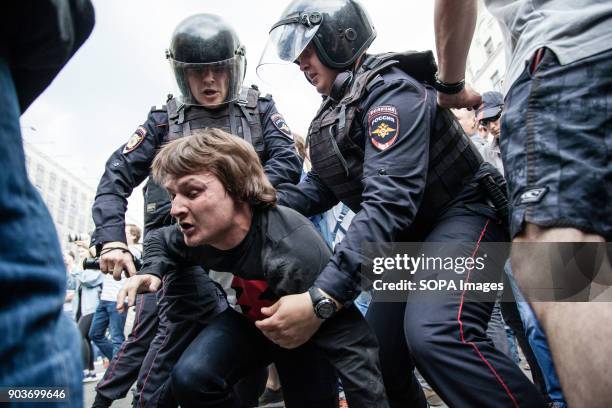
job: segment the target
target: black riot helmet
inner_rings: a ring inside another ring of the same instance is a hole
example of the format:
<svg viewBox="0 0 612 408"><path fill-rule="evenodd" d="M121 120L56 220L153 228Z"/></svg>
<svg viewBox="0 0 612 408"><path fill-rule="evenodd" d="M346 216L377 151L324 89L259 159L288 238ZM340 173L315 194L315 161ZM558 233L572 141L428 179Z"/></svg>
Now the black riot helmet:
<svg viewBox="0 0 612 408"><path fill-rule="evenodd" d="M361 4L354 0L294 0L285 10L278 22L274 24L270 32L269 42L260 61L260 65L271 63L275 56L269 54L276 53L275 57L285 61L294 62L311 41L321 62L330 68L344 70L352 66L360 55L364 53L376 37L376 32L369 16Z"/></svg>
<svg viewBox="0 0 612 408"><path fill-rule="evenodd" d="M199 75L204 76L213 73L217 82L209 88L226 94L216 99L218 105L238 99L246 69L245 47L241 44L237 35L233 28L220 17L212 14L198 14L189 17L182 21L176 28L172 36L170 47L166 52L166 56L172 67L184 103L190 105L201 105L195 92L213 92L203 85L194 90L190 87L189 78Z"/></svg>

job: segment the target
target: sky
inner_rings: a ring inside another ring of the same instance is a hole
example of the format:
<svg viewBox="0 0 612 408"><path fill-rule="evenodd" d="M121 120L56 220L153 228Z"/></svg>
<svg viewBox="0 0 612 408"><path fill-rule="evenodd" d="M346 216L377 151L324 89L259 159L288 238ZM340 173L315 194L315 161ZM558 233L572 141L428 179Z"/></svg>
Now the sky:
<svg viewBox="0 0 612 408"><path fill-rule="evenodd" d="M258 84L261 92L272 94L278 108L294 132L305 134L321 100L315 90L308 85L295 65L294 79L272 84L265 83L256 74L256 68L268 38L269 29L290 2L286 0L93 0L97 22L90 37L49 87L21 117L22 134L26 140L70 170L95 190L104 169L105 162L114 151L127 142L138 126L144 123L151 107L164 104L168 93L177 94L174 78L164 54L176 25L186 17L199 13L211 13L220 15L234 27L247 51L247 72L244 85ZM379 52L434 49L433 20L433 1L361 0L372 19L378 35L369 52ZM128 215L130 219L142 223L142 192L137 188L129 200Z"/></svg>

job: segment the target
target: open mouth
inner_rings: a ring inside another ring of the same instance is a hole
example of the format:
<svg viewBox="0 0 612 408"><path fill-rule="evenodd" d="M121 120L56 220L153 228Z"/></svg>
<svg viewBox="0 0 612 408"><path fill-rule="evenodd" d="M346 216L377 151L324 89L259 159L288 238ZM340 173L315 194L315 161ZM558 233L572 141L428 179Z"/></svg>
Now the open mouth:
<svg viewBox="0 0 612 408"><path fill-rule="evenodd" d="M206 97L211 97L215 96L220 93L219 92L215 90L209 89L205 89L203 93Z"/></svg>
<svg viewBox="0 0 612 408"><path fill-rule="evenodd" d="M192 224L184 222L182 222L178 225L180 225L181 231L184 235L189 235L195 231L195 226Z"/></svg>

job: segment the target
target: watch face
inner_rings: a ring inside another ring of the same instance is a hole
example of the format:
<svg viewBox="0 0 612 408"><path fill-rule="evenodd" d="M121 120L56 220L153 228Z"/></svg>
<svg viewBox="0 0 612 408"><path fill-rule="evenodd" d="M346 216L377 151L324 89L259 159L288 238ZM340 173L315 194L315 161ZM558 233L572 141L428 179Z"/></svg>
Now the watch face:
<svg viewBox="0 0 612 408"><path fill-rule="evenodd" d="M316 306L316 313L319 318L323 319L327 319L331 317L336 311L336 307L333 301L329 299L322 299Z"/></svg>

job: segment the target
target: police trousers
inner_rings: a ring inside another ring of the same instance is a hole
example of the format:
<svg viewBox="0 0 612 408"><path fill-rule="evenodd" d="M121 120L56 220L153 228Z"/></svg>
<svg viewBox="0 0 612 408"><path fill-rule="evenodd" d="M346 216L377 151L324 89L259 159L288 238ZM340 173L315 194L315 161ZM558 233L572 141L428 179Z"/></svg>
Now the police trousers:
<svg viewBox="0 0 612 408"><path fill-rule="evenodd" d="M376 300L376 292L367 314L367 319L377 335L380 349L380 358L386 391L392 407L426 407L419 384L413 374L414 365L448 406L469 408L478 407L544 407L544 402L539 392L514 362L494 347L492 340L486 336L486 330L494 302L467 301L462 290L446 290L438 292L433 300L424 292L411 292L405 302L380 302ZM504 242L509 239L506 228L492 220L469 209L461 207L450 209L423 238L424 243L463 242L474 243L474 248L464 253L449 254L458 257L465 257L477 253L480 242ZM434 271L419 270L413 275L425 280L439 278ZM501 257L497 260L489 259L488 268L498 268L500 280L505 259ZM473 273L464 277L475 283L483 278L477 273Z"/></svg>

